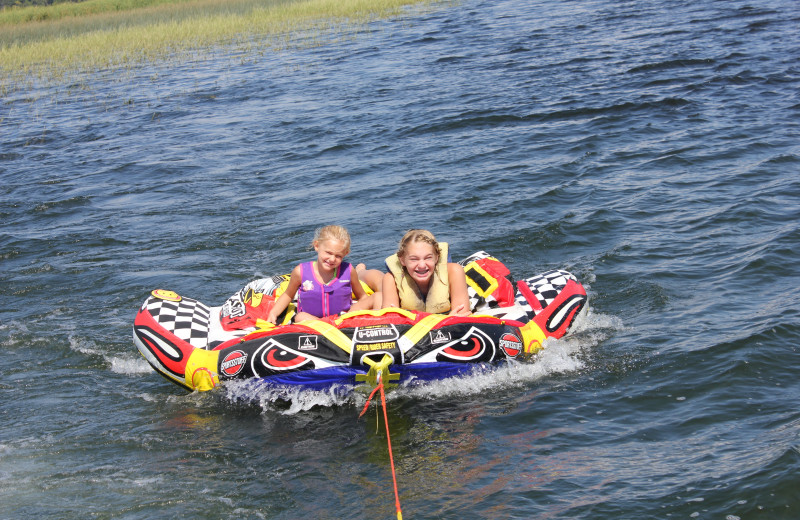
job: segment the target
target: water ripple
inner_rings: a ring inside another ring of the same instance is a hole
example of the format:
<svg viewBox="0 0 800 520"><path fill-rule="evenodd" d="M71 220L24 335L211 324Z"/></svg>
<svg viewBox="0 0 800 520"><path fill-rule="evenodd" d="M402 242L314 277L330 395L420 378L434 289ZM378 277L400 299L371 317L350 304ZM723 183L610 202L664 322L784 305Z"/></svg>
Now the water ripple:
<svg viewBox="0 0 800 520"><path fill-rule="evenodd" d="M427 226L459 257L483 249L503 259L517 278L557 267L572 270L590 289L589 314L573 336L550 345L536 362L397 393L389 403L403 501L412 518L739 517L797 517L797 379L792 372L800 338L798 167L799 12L795 2L582 1L566 3L471 0L385 21L332 42L231 59L222 48L198 63L148 65L113 78L101 73L76 85L41 86L11 93L0 106L0 342L7 357L0 409L15 439L0 439L0 493L5 510L24 516L99 516L97 497L124 516L325 517L332 510L356 518L393 515L384 440L355 414L364 398L301 392L283 393L232 385L222 393L185 395L152 372L131 346L129 325L148 291L166 287L216 305L252 278L279 273L314 257L309 245L315 227L332 221L348 226L354 240L350 258L379 269L405 229Z"/></svg>

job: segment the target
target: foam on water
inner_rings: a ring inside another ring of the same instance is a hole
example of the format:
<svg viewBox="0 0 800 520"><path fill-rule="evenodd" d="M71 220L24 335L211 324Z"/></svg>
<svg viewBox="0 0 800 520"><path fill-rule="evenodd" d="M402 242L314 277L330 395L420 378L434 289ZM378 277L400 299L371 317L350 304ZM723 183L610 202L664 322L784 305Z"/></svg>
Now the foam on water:
<svg viewBox="0 0 800 520"><path fill-rule="evenodd" d="M148 374L153 372L152 368L141 356L137 357L129 356L113 356L105 359L110 363L112 372L131 375L140 374Z"/></svg>
<svg viewBox="0 0 800 520"><path fill-rule="evenodd" d="M132 353L117 355L110 353L104 348L100 346L92 339L82 336L71 335L68 339L70 349L76 352L92 357L96 356L102 358L105 364L107 364L114 373L131 375L140 374L149 374L154 371L143 358Z"/></svg>
<svg viewBox="0 0 800 520"><path fill-rule="evenodd" d="M103 357L104 353L97 345L94 340L79 336L70 335L68 338L70 350L90 356L98 356Z"/></svg>
<svg viewBox="0 0 800 520"><path fill-rule="evenodd" d="M24 323L17 320L13 320L8 323L0 324L0 332L3 336L3 340L0 341L0 345L7 347L15 346L19 342L17 338L21 335L26 335L30 333L28 326Z"/></svg>
<svg viewBox="0 0 800 520"><path fill-rule="evenodd" d="M257 380L248 380L246 381L230 381L223 383L225 399L234 404L246 403L258 405L263 411L275 412L290 415L305 411L317 406L326 407L341 406L357 402L358 394L351 393L341 386L334 386L325 390L308 389L297 386L277 386L265 384Z"/></svg>
<svg viewBox="0 0 800 520"><path fill-rule="evenodd" d="M576 318L571 335L557 340L552 338L545 341L543 350L530 362L510 362L495 366L476 367L470 374L433 381L423 382L411 381L387 393L387 400L403 399L438 400L482 394L488 391L531 385L552 375L577 372L585 367L581 354L597 345L615 331L622 328L621 320L614 316L593 313L589 308ZM230 381L224 383L225 398L231 402L256 404L264 411L292 415L318 407L353 406L358 408L366 402L366 392L335 386L325 390L314 390L292 386L274 386L255 380L242 381Z"/></svg>

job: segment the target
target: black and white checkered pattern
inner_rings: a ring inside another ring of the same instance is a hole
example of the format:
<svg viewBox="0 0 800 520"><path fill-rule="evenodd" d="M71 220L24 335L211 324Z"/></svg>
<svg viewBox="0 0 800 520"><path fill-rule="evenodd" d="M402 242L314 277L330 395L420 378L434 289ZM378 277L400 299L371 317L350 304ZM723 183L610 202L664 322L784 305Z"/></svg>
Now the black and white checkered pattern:
<svg viewBox="0 0 800 520"><path fill-rule="evenodd" d="M530 306L524 307L517 304L504 307L496 306L492 307L486 306L480 306L476 309L473 310L473 314L480 315L486 315L495 317L499 319L519 321L525 323L529 321L533 314L530 310Z"/></svg>
<svg viewBox="0 0 800 520"><path fill-rule="evenodd" d="M198 348L205 348L208 343L211 313L210 308L201 302L190 298L183 298L178 302L169 301L150 296L145 307L156 321L179 338Z"/></svg>
<svg viewBox="0 0 800 520"><path fill-rule="evenodd" d="M500 307L499 303L492 295L488 295L486 298L480 297L472 286L468 286L468 292L470 307L475 313L479 310L484 311L487 309L494 309Z"/></svg>
<svg viewBox="0 0 800 520"><path fill-rule="evenodd" d="M463 266L467 266L471 262L486 258L490 258L491 255L484 251L479 251L474 253L466 258L459 261L458 264Z"/></svg>
<svg viewBox="0 0 800 520"><path fill-rule="evenodd" d="M489 294L486 298L479 296L472 286L468 286L468 291L471 307L474 313L495 316L502 319L511 319L526 322L535 317L541 310L534 311L533 307L523 294L517 289L515 297L515 304L508 307L501 307L495 298ZM522 280L528 286L541 305L542 311L552 303L567 284L569 280L577 281L574 275L566 271L556 269ZM465 267L471 262L493 256L484 251L479 251L458 262Z"/></svg>
<svg viewBox="0 0 800 520"><path fill-rule="evenodd" d="M555 269L524 280L523 281L531 290L538 300L543 310L550 305L567 284L569 280L577 281L577 277L566 271ZM524 295L517 291L516 298L516 303L521 306L532 308ZM535 315L542 311L535 311Z"/></svg>
<svg viewBox="0 0 800 520"><path fill-rule="evenodd" d="M487 295L485 298L479 295L471 284L467 287L471 310L476 313L492 314L490 311L500 308L500 304L493 295ZM482 259L495 257L484 251L479 251L458 262L461 265L465 267L471 263Z"/></svg>

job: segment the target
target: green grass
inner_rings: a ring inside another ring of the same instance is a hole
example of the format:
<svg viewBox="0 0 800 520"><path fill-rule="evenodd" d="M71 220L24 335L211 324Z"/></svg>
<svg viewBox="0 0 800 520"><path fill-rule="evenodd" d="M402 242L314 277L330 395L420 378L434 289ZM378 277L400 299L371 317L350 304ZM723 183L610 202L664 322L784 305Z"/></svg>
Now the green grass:
<svg viewBox="0 0 800 520"><path fill-rule="evenodd" d="M4 9L0 12L0 26L20 23L61 19L71 17L77 17L112 12L128 11L163 4L176 4L190 2L194 0L85 0L80 2L66 2L43 6L38 6Z"/></svg>
<svg viewBox="0 0 800 520"><path fill-rule="evenodd" d="M373 20L401 14L408 6L432 4L435 0L89 0L82 2L7 9L0 11L0 81L5 87L32 78L57 82L70 74L133 67L145 62L190 59L219 48L248 53L284 46L299 34L314 36L327 33L332 29L368 23Z"/></svg>

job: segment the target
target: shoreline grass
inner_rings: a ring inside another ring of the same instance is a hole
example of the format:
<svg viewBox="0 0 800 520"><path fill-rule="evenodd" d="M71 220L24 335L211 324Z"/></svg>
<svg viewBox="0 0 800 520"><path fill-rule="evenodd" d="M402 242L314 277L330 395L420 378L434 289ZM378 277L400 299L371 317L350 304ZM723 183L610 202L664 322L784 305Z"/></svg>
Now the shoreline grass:
<svg viewBox="0 0 800 520"><path fill-rule="evenodd" d="M0 81L6 88L32 78L57 82L72 74L103 70L118 70L156 61L189 59L201 53L229 47L236 51L252 52L256 48L283 47L298 34L321 33L340 27L365 24L378 19L400 15L409 7L440 3L433 0L88 0L80 3L20 8L0 11ZM46 16L38 12L50 10Z"/></svg>
<svg viewBox="0 0 800 520"><path fill-rule="evenodd" d="M177 4L191 2L195 0L83 0L76 2L65 2L48 5L4 8L0 12L0 26L30 22L59 20L65 18L86 16L112 12L122 12L165 4Z"/></svg>

